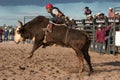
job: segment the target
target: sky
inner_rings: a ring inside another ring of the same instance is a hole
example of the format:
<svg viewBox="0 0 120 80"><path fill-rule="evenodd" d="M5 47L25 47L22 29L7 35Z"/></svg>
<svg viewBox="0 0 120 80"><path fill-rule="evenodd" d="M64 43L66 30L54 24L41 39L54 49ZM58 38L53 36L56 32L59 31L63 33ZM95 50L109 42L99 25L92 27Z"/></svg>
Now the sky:
<svg viewBox="0 0 120 80"><path fill-rule="evenodd" d="M56 7L57 7L67 16L71 18L79 20L85 18L84 11L84 7L88 6L92 11L92 15L94 15L100 12L105 13L103 14L108 15L108 8L110 7L114 8L115 7L120 7L120 0L0 0L0 26L5 24L8 25L17 25L18 23L17 21L19 20L24 21L24 16L36 16L41 15L46 16L50 16L50 14L46 12L45 7L46 4L51 3Z"/></svg>

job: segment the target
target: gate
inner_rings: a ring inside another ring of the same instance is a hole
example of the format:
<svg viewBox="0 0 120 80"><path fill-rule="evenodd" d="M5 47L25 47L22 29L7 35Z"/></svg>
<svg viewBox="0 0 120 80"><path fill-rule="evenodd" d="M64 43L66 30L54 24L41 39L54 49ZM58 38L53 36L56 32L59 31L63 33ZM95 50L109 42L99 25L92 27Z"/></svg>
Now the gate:
<svg viewBox="0 0 120 80"><path fill-rule="evenodd" d="M118 51L118 47L119 49L120 44L116 45L116 41L118 37L116 35L117 32L120 32L120 14L118 18L118 16L116 16L118 13L119 15L120 9L120 7L114 7L114 16L115 14L114 19L111 21L114 22L114 26L112 30L111 28L110 34L111 38L110 40L110 44L108 45L108 49L110 50L108 50L110 54L111 52L115 55ZM119 33L119 35L120 35L120 34Z"/></svg>

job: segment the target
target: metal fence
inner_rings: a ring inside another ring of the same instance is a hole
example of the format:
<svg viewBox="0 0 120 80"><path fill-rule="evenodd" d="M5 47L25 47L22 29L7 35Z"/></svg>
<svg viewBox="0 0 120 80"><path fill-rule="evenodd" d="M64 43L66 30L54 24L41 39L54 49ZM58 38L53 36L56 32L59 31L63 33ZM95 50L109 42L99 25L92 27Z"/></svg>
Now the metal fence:
<svg viewBox="0 0 120 80"><path fill-rule="evenodd" d="M109 42L108 40L105 42L103 47L104 51L104 52L109 53L116 54L114 53L118 52L118 49L116 45L115 47L115 32L120 30L120 24L115 24L113 28L112 28L108 31L106 36L110 35L108 36L111 36L109 38ZM88 25L88 23L83 25L82 23L81 25L81 21L77 20L76 22L78 22L76 28L76 29L83 30L89 33L91 38L92 43L91 41L91 43L90 50L95 51L97 51L98 48L97 45L95 38L95 32L98 25L96 24L94 24ZM103 24L103 27L105 27L109 25L110 24ZM110 23L112 23L111 21ZM101 24L100 22L99 24Z"/></svg>
<svg viewBox="0 0 120 80"><path fill-rule="evenodd" d="M88 19L80 20L75 20L75 21L77 25L75 28L86 31L89 33L92 41L90 48L90 50L97 51L98 48L96 43L95 40L95 32L98 25L98 24L102 24L104 28L105 27L109 25L109 24L114 23L114 27L112 27L107 33L107 37L109 34L109 40L105 40L107 41L105 42L103 48L105 53L111 54L109 53L111 53L115 55L117 52L118 54L118 50L119 46L116 46L115 43L115 36L117 31L120 31L120 18L114 18L116 17L112 18L102 19L98 19L86 20ZM120 7L115 7L114 10L114 14L119 11L120 11Z"/></svg>

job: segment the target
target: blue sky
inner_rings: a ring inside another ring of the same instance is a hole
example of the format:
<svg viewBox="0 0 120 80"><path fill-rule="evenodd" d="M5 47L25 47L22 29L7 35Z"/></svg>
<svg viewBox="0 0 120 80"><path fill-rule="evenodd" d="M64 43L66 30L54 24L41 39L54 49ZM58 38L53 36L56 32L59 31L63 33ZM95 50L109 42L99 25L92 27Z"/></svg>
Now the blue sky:
<svg viewBox="0 0 120 80"><path fill-rule="evenodd" d="M45 5L48 3L53 3L53 5L59 8L60 8L61 11L66 15L72 18L77 19L81 19L85 18L84 11L84 7L87 6L92 10L92 13L93 15L98 13L99 12L105 13L106 16L108 12L108 8L111 7L120 7L120 0L0 0L0 25L6 24L7 25L18 25L17 20L21 20L23 21L24 16L39 16L37 15L51 16L46 12L45 7Z"/></svg>

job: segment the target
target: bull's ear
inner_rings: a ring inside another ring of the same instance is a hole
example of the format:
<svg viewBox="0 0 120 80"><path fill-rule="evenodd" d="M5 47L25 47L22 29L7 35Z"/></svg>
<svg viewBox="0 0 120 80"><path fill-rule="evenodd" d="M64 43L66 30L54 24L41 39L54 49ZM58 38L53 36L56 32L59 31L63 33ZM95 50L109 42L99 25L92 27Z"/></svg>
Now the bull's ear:
<svg viewBox="0 0 120 80"><path fill-rule="evenodd" d="M23 23L19 20L18 19L19 26L18 24L19 28L23 26Z"/></svg>

